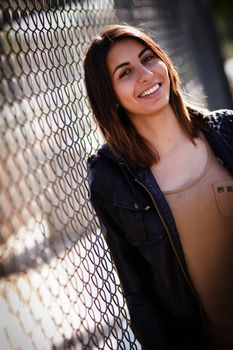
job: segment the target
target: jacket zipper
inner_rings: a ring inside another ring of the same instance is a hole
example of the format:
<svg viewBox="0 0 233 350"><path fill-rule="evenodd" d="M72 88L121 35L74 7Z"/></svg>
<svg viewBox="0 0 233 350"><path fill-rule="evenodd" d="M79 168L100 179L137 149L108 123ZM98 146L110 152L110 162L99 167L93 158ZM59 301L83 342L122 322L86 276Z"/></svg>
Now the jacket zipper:
<svg viewBox="0 0 233 350"><path fill-rule="evenodd" d="M199 298L194 289L185 271L177 251L168 227L154 199L152 194L151 193L144 184L140 182L137 178L134 178L135 182L136 182L145 189L148 194L149 194L154 206L157 211L160 218L164 226L168 236L170 242L174 252L177 260L180 266L185 279L190 287L191 290L194 296L198 303L199 308L202 322L203 324L203 313L201 304ZM203 330L204 332L204 328L203 326Z"/></svg>

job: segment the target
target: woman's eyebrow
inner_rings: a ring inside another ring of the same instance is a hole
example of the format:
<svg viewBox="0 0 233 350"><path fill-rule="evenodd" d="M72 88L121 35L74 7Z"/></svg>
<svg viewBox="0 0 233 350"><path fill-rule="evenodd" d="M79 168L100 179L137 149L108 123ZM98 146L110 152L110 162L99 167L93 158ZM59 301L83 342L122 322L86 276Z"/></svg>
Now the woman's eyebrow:
<svg viewBox="0 0 233 350"><path fill-rule="evenodd" d="M124 66L130 65L129 64L129 62L124 62L116 66L112 74L113 76L117 70ZM138 55L138 58L140 58L144 53L145 52L148 50L150 50L150 48L146 47L142 49Z"/></svg>

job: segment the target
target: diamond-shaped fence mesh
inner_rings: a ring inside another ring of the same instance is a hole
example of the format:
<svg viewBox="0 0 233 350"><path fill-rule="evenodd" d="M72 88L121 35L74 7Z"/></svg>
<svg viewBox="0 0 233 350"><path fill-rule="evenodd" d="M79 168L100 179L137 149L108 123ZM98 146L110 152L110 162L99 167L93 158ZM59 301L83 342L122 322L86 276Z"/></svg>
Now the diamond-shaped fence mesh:
<svg viewBox="0 0 233 350"><path fill-rule="evenodd" d="M199 99L206 93L206 87L195 60L199 52L191 41L190 20L194 26L198 17L200 32L206 23L198 13L200 9L192 2L175 1L172 7L165 1L62 0L9 0L1 2L0 15L1 35L0 50L1 82L0 105L0 277L0 349L46 350L51 349L141 349L130 328L128 312L121 291L120 284L107 247L100 230L100 226L88 199L86 160L88 156L96 151L103 141L90 112L83 82L83 58L85 47L105 24L124 22L141 25L148 29L169 52L180 70L185 90L190 92ZM208 33L204 36L205 54L213 57L213 46L206 47ZM203 69L209 69L210 63L203 60ZM212 79L216 82L217 73L212 69ZM218 89L222 81L218 78ZM224 104L224 97L218 96Z"/></svg>

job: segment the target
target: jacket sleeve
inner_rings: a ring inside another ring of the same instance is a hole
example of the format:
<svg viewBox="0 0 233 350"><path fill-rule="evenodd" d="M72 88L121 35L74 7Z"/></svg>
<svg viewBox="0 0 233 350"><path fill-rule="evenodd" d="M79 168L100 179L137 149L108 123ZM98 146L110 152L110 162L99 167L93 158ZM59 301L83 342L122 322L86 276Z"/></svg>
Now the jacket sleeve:
<svg viewBox="0 0 233 350"><path fill-rule="evenodd" d="M159 308L156 304L156 298L153 289L150 267L141 254L137 247L133 246L126 238L120 226L118 218L117 210L105 194L106 190L98 179L98 175L93 168L89 174L89 185L91 200L93 206L95 210L105 234L105 238L117 270L130 315L130 321L131 327L136 337L141 344L144 350L155 350L170 349L167 338L165 334L162 320L162 316L159 312Z"/></svg>

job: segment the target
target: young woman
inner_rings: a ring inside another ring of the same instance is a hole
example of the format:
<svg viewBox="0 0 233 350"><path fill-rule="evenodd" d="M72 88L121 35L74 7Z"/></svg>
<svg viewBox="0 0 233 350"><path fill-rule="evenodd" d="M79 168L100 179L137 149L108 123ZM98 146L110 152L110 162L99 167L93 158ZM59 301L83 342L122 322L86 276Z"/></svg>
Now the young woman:
<svg viewBox="0 0 233 350"><path fill-rule="evenodd" d="M106 27L103 32L93 40L86 54L84 65L87 92L95 118L107 142L88 162L90 194L92 203L105 231L107 241L120 278L130 314L132 329L145 350L168 349L233 349L233 122L233 111L221 110L204 114L187 106L181 94L179 78L170 59L158 45L142 31L131 26L114 25Z"/></svg>

